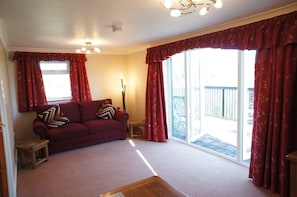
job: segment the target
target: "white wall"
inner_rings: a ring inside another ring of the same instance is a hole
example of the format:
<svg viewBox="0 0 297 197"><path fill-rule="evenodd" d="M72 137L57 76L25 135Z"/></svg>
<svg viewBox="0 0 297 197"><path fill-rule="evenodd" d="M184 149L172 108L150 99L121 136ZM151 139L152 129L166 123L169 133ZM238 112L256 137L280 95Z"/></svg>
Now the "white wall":
<svg viewBox="0 0 297 197"><path fill-rule="evenodd" d="M145 62L146 55L146 51L141 51L139 52L127 55L127 107L127 111L130 115L130 120L144 120L145 118L145 104L146 90L147 74L147 70L148 66Z"/></svg>
<svg viewBox="0 0 297 197"><path fill-rule="evenodd" d="M105 98L112 98L114 105L122 108L121 93L120 74L126 75L126 55L87 55L87 59L86 66L91 92L93 100Z"/></svg>

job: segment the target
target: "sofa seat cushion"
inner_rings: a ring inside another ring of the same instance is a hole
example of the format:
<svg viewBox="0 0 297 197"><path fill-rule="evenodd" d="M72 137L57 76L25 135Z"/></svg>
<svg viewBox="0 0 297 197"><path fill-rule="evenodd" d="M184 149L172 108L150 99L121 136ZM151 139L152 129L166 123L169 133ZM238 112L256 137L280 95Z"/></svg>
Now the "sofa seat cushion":
<svg viewBox="0 0 297 197"><path fill-rule="evenodd" d="M91 134L94 134L100 132L112 130L119 130L119 132L122 128L121 123L119 121L111 119L106 119L108 120L102 119L96 119L98 120L93 120L87 121L83 123L89 130L90 135Z"/></svg>
<svg viewBox="0 0 297 197"><path fill-rule="evenodd" d="M67 124L62 126L58 128L52 128L48 130L48 134L50 142L51 141L59 141L67 139L76 138L88 135L88 128L82 124L78 123L69 123Z"/></svg>

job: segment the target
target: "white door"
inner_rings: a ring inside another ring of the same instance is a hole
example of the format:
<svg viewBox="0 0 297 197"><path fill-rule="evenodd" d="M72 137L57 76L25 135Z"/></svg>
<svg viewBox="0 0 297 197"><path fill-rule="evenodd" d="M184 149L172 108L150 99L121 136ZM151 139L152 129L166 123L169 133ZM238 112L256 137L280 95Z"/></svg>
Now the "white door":
<svg viewBox="0 0 297 197"><path fill-rule="evenodd" d="M10 136L10 132L14 132L12 130L12 126L10 126L8 120L7 111L6 100L5 100L8 93L3 88L8 86L6 85L5 87L4 82L4 78L2 74L4 73L1 67L0 68L0 121L2 125L5 124L5 126L1 126L1 138L3 146L3 154L0 153L2 155L4 164L6 165L6 174L8 186L8 196L13 197L17 196L16 195L16 165L13 158L14 158L14 144L11 144L14 139L14 136ZM10 124L12 124L12 121L10 121ZM8 131L10 127L11 131ZM2 197L1 194L0 197Z"/></svg>

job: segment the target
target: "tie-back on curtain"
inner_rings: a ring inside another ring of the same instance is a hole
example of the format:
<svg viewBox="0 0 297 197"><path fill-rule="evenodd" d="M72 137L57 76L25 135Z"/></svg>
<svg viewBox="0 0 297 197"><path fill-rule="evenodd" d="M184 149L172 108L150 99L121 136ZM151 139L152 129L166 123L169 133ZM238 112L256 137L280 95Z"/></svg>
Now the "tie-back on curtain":
<svg viewBox="0 0 297 197"><path fill-rule="evenodd" d="M160 67L162 61L177 53L190 49L211 47L214 48L249 50L257 50L255 74L254 121L252 143L250 170L249 176L256 185L271 189L274 192L280 192L283 197L288 196L289 192L289 163L284 156L297 148L297 112L296 74L297 21L297 11L291 13L242 26L232 28L218 32L208 34L149 48L147 50L146 64L150 67L158 62ZM151 81L147 81L147 88L154 89L146 91L152 93L157 92L162 92L162 86L154 86ZM164 97L158 97L158 95L151 94L150 98L146 97L146 103L149 103L148 99L156 98L164 100ZM155 106L155 108L164 109L164 106ZM162 105L165 101L160 101L155 103ZM147 117L152 116L149 112L145 112ZM158 122L154 122L150 124L158 124ZM163 130L154 132L165 132Z"/></svg>
<svg viewBox="0 0 297 197"><path fill-rule="evenodd" d="M16 52L13 59L17 61L18 93L18 104L19 112L27 112L34 111L37 105L43 105L47 104L41 70L39 65L40 61L70 61L70 79L71 83L72 95L74 101L86 101L91 100L91 96L87 77L85 67L85 61L87 60L85 54L54 53L46 53L24 52Z"/></svg>

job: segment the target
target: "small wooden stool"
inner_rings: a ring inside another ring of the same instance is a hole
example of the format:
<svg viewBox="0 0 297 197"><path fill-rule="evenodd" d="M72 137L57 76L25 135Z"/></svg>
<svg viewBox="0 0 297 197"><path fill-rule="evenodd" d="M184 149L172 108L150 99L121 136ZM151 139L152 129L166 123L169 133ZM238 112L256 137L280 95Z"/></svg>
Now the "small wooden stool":
<svg viewBox="0 0 297 197"><path fill-rule="evenodd" d="M135 137L139 137L144 136L145 122L144 120L140 121L131 121L129 122L129 126L130 134L131 138ZM136 134L134 128L137 128L137 132ZM141 130L140 132L138 131Z"/></svg>
<svg viewBox="0 0 297 197"><path fill-rule="evenodd" d="M34 139L25 142L17 146L20 156L21 167L23 168L26 163L30 163L32 164L32 168L35 169L37 165L38 165L45 161L48 161L48 155L49 157L48 150L48 146L49 140L38 139ZM31 158L30 159L30 160L26 162L25 153L29 153Z"/></svg>

